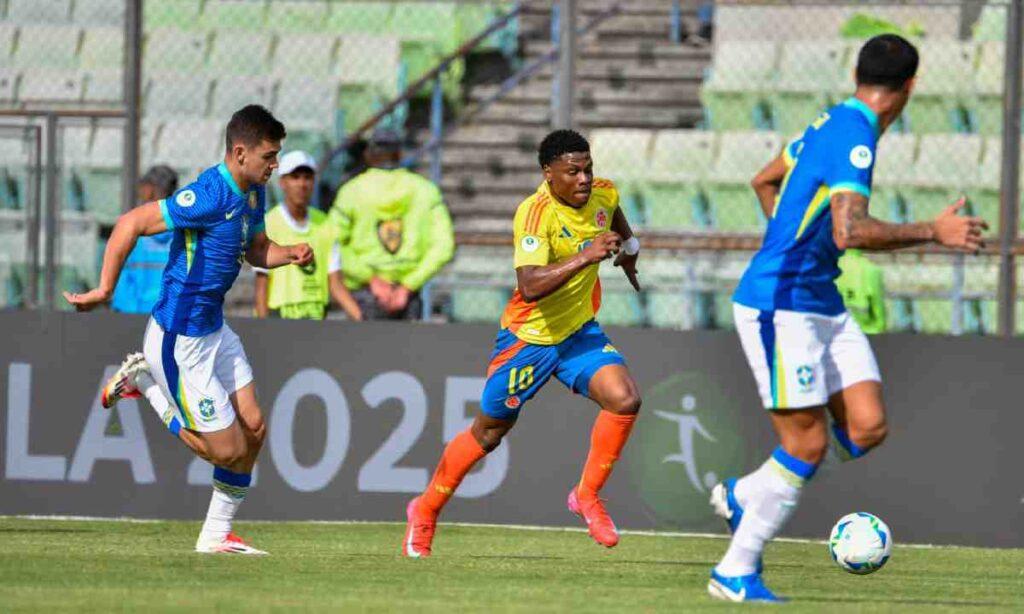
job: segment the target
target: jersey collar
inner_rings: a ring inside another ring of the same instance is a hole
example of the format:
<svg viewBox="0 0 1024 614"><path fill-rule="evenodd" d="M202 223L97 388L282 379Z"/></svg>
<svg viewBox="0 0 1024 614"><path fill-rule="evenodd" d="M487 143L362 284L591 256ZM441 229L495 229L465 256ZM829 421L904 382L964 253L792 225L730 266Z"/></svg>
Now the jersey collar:
<svg viewBox="0 0 1024 614"><path fill-rule="evenodd" d="M225 163L222 162L218 164L217 169L222 177L231 189L233 193L240 197L244 197L245 196L237 184L227 168Z"/></svg>
<svg viewBox="0 0 1024 614"><path fill-rule="evenodd" d="M869 107L865 102L855 97L849 97L842 105L856 109L862 113L871 125L877 135L879 131L878 117L874 110Z"/></svg>

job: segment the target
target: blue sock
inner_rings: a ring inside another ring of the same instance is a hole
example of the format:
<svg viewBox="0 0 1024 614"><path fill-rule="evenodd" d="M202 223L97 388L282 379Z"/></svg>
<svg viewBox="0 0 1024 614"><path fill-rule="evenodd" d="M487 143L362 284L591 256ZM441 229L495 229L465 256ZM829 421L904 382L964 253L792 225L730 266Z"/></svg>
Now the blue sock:
<svg viewBox="0 0 1024 614"><path fill-rule="evenodd" d="M813 477L817 469L818 465L806 462L787 453L780 444L772 453L771 458L775 462L789 482L798 487Z"/></svg>
<svg viewBox="0 0 1024 614"><path fill-rule="evenodd" d="M236 473L222 467L215 466L213 474L213 483L214 489L224 493L236 499L244 499L251 482L251 473Z"/></svg>
<svg viewBox="0 0 1024 614"><path fill-rule="evenodd" d="M840 456L843 461L853 460L859 458L864 455L867 451L857 446L850 438L846 430L837 424L832 424L832 430L835 441L838 445L838 451Z"/></svg>

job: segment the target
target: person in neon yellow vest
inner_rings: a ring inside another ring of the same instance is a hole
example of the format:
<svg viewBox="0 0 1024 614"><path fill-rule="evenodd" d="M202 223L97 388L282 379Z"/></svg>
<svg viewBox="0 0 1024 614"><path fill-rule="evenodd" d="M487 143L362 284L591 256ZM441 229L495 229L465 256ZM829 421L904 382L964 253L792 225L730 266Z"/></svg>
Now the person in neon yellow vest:
<svg viewBox="0 0 1024 614"><path fill-rule="evenodd" d="M398 167L402 157L401 137L392 130L379 129L373 134L365 155L368 169L341 186L329 215L332 225L338 229L346 283L360 306L366 319L419 319L422 313L421 289L454 255L454 236L451 219L440 190L434 183L412 171Z"/></svg>
<svg viewBox="0 0 1024 614"><path fill-rule="evenodd" d="M880 267L867 258L860 250L848 248L838 262L842 274L835 282L843 299L845 306L866 334L876 334L885 332L887 324L883 275Z"/></svg>
<svg viewBox="0 0 1024 614"><path fill-rule="evenodd" d="M341 268L341 258L336 229L328 223L326 213L309 207L315 184L316 163L311 155L303 151L292 151L282 156L279 168L280 186L284 194L284 202L267 213L265 218L267 235L275 242L285 245L308 243L314 251L314 261L303 267L284 267L268 271L257 269L255 289L256 316L263 318L275 310L283 319L323 319L331 297L343 309L350 319L362 320L362 312L344 283Z"/></svg>

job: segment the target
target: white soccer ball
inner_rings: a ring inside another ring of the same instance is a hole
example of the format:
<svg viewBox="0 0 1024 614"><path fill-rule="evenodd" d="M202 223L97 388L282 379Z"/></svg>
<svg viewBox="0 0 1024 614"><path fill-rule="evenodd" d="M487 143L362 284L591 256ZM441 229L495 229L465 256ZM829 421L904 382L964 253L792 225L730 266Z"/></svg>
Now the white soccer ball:
<svg viewBox="0 0 1024 614"><path fill-rule="evenodd" d="M890 557L892 542L891 531L884 521L869 513L857 512L842 517L832 529L829 541L829 551L834 561L847 572L861 575L873 573L885 565Z"/></svg>

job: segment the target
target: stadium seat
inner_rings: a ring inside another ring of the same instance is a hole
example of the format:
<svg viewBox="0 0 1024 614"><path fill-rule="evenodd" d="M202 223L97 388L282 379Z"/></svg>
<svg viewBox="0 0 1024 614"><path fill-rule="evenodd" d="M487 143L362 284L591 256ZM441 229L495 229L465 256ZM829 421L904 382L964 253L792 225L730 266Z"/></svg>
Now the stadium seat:
<svg viewBox="0 0 1024 614"><path fill-rule="evenodd" d="M161 28L147 32L143 58L144 71L179 71L192 73L204 70L210 42L208 33L174 28Z"/></svg>
<svg viewBox="0 0 1024 614"><path fill-rule="evenodd" d="M411 84L424 75L460 45L460 38L455 2L424 3L420 2L401 2L396 4L388 31L401 40L401 59L406 72L407 82ZM445 95L450 101L455 102L460 98L460 84L465 68L463 61L459 60L452 63L441 79ZM418 94L422 96L430 95L430 87L424 87Z"/></svg>
<svg viewBox="0 0 1024 614"><path fill-rule="evenodd" d="M341 36L338 54L338 62L335 71L343 84L373 84L381 94L390 98L398 93L398 78L400 59L400 47L397 38L359 35Z"/></svg>
<svg viewBox="0 0 1024 614"><path fill-rule="evenodd" d="M82 34L81 28L74 26L55 26L42 25L38 26L25 26L20 29L17 45L11 60L11 66L22 68L72 69L77 67L77 54Z"/></svg>
<svg viewBox="0 0 1024 614"><path fill-rule="evenodd" d="M777 48L775 42L721 41L716 45L710 76L701 88L700 97L705 108L710 126L717 131L738 130L747 130L764 127L760 111L765 101L776 64Z"/></svg>
<svg viewBox="0 0 1024 614"><path fill-rule="evenodd" d="M321 0L310 0L302 2L270 2L267 20L267 27L276 31L303 34L321 31L328 21L328 2ZM281 42L289 45L296 44L290 37L282 37Z"/></svg>
<svg viewBox="0 0 1024 614"><path fill-rule="evenodd" d="M117 70L123 69L124 55L124 34L123 29L109 27L85 28L81 51L79 55L79 67L86 69Z"/></svg>
<svg viewBox="0 0 1024 614"><path fill-rule="evenodd" d="M271 71L282 76L298 76L302 75L326 78L333 68L338 49L338 37L330 34L300 34L296 33L280 37L271 64Z"/></svg>
<svg viewBox="0 0 1024 614"><path fill-rule="evenodd" d="M971 125L974 131L986 136L996 136L1002 134L1003 122L1003 85L1005 54L1005 44L1001 42L986 42L979 45L979 56L977 68L973 73L973 91L968 103Z"/></svg>
<svg viewBox="0 0 1024 614"><path fill-rule="evenodd" d="M379 34L389 32L389 26L393 8L393 3L387 2L363 1L354 1L352 2L330 2L326 30L341 34Z"/></svg>
<svg viewBox="0 0 1024 614"><path fill-rule="evenodd" d="M270 108L273 92L273 83L269 77L247 76L221 76L214 82L210 116L214 118L228 118L236 111L249 104L259 104Z"/></svg>
<svg viewBox="0 0 1024 614"><path fill-rule="evenodd" d="M31 151L26 138L12 131L0 131L0 209L24 209L27 185L27 168Z"/></svg>
<svg viewBox="0 0 1024 614"><path fill-rule="evenodd" d="M973 28L973 40L980 43L987 42L1004 42L1006 34L1007 6L1004 4L988 4L983 7L978 19Z"/></svg>
<svg viewBox="0 0 1024 614"><path fill-rule="evenodd" d="M501 288L478 286L455 286L451 292L451 317L454 322L461 322L468 323L475 322L492 324L499 321L509 298L510 294L507 289Z"/></svg>
<svg viewBox="0 0 1024 614"><path fill-rule="evenodd" d="M953 301L948 299L930 299L915 299L915 309L917 313L918 331L927 334L950 334L953 329L952 325L953 315Z"/></svg>
<svg viewBox="0 0 1024 614"><path fill-rule="evenodd" d="M17 89L20 79L20 72L15 70L0 67L0 103L10 104L17 100Z"/></svg>
<svg viewBox="0 0 1024 614"><path fill-rule="evenodd" d="M714 133L694 130L662 130L655 135L650 162L638 187L643 205L646 226L653 229L686 229L705 228L711 224L706 202L702 194L701 184L710 173L714 152Z"/></svg>
<svg viewBox="0 0 1024 614"><path fill-rule="evenodd" d="M982 158L982 138L977 135L953 134L928 134L921 138L918 156L911 173L907 191L911 220L922 221L933 219L947 206L955 201L959 194L963 193L971 186L976 185L978 168Z"/></svg>
<svg viewBox="0 0 1024 614"><path fill-rule="evenodd" d="M265 27L268 3L264 0L249 0L242 2L235 0L207 0L199 17L200 26L213 30L228 28L239 30L259 31Z"/></svg>
<svg viewBox="0 0 1024 614"><path fill-rule="evenodd" d="M20 101L73 103L82 101L84 97L84 75L78 71L67 70L44 69L46 70L28 70L23 73L19 84L18 95Z"/></svg>
<svg viewBox="0 0 1024 614"><path fill-rule="evenodd" d="M789 41L781 45L778 78L775 82L771 97L774 129L784 134L802 133L813 120L832 103L831 93L836 89L847 50L845 43L838 41Z"/></svg>
<svg viewBox="0 0 1024 614"><path fill-rule="evenodd" d="M60 170L63 206L64 210L83 210L83 202L79 177L82 168L88 164L93 131L93 126L86 124L66 124L59 132Z"/></svg>
<svg viewBox="0 0 1024 614"><path fill-rule="evenodd" d="M163 122L156 148L157 162L170 165L174 168L193 169L210 166L222 158L224 149L224 122L220 120L194 120L183 119Z"/></svg>
<svg viewBox="0 0 1024 614"><path fill-rule="evenodd" d="M460 3L457 8L458 29L464 41L476 36L485 30L498 18L512 9L512 3L506 2L489 3L485 2L475 2L473 3ZM513 18L506 26L500 29L483 41L478 49L482 51L489 50L500 50L504 55L509 56L516 45L518 19Z"/></svg>
<svg viewBox="0 0 1024 614"><path fill-rule="evenodd" d="M878 141L873 179L871 202L871 214L876 218L897 223L907 221L907 210L906 199L902 186L911 179L911 172L916 157L917 135L901 133L887 134Z"/></svg>
<svg viewBox="0 0 1024 614"><path fill-rule="evenodd" d="M972 77L975 71L976 45L952 40L919 42L920 62L914 94L907 106L906 114L909 120L911 131L920 134L942 133L963 131L967 127L961 113L961 108L971 93Z"/></svg>
<svg viewBox="0 0 1024 614"><path fill-rule="evenodd" d="M163 28L194 28L196 23L198 23L202 5L202 0L175 0L171 2L164 0L145 0L143 13L144 25L146 31Z"/></svg>
<svg viewBox="0 0 1024 614"><path fill-rule="evenodd" d="M123 102L123 73L118 70L96 70L85 72L85 88L84 99L88 102L119 103Z"/></svg>
<svg viewBox="0 0 1024 614"><path fill-rule="evenodd" d="M153 118L201 117L207 114L211 83L210 78L202 74L183 72L151 72L143 96L145 114Z"/></svg>
<svg viewBox="0 0 1024 614"><path fill-rule="evenodd" d="M616 326L639 326L643 324L645 319L644 307L641 295L631 288L622 288L609 285L602 290L602 301L598 316L599 320L602 324Z"/></svg>
<svg viewBox="0 0 1024 614"><path fill-rule="evenodd" d="M623 185L636 181L641 175L647 159L652 136L652 131L640 129L609 129L594 129L590 134L591 154L594 163L595 175L613 180L618 184Z"/></svg>
<svg viewBox="0 0 1024 614"><path fill-rule="evenodd" d="M0 23L0 66L9 66L14 47L14 43L17 32L17 28L11 24Z"/></svg>
<svg viewBox="0 0 1024 614"><path fill-rule="evenodd" d="M72 22L85 26L117 26L124 27L126 0L78 0L73 7Z"/></svg>
<svg viewBox="0 0 1024 614"><path fill-rule="evenodd" d="M208 72L215 75L263 75L269 70L270 53L273 36L268 32L256 32L240 30L218 30L213 37L207 65ZM239 53L239 49L246 49L244 54Z"/></svg>
<svg viewBox="0 0 1024 614"><path fill-rule="evenodd" d="M998 233L1000 218L1000 188L1002 157L1002 138L993 136L984 139L983 151L980 165L974 183L969 191L970 207L969 213L979 216L987 221L992 233Z"/></svg>
<svg viewBox="0 0 1024 614"><path fill-rule="evenodd" d="M285 142L286 149L305 149L311 151L318 149L328 142L337 141L342 136L337 129L341 127L339 119L338 86L330 81L311 78L292 77L280 79L277 86L276 114L287 127L288 135Z"/></svg>
<svg viewBox="0 0 1024 614"><path fill-rule="evenodd" d="M689 312L689 302L682 291L670 291L658 289L646 291L648 321L652 327L683 330L692 328L692 319Z"/></svg>
<svg viewBox="0 0 1024 614"><path fill-rule="evenodd" d="M71 0L8 0L7 7L7 19L15 24L46 23L55 24L69 22L71 15Z"/></svg>
<svg viewBox="0 0 1024 614"><path fill-rule="evenodd" d="M710 201L715 228L732 232L757 232L764 228L765 222L762 210L749 184L750 180L769 162L780 153L783 143L779 135L773 132L742 131L721 134L718 156L708 178L706 192Z"/></svg>

